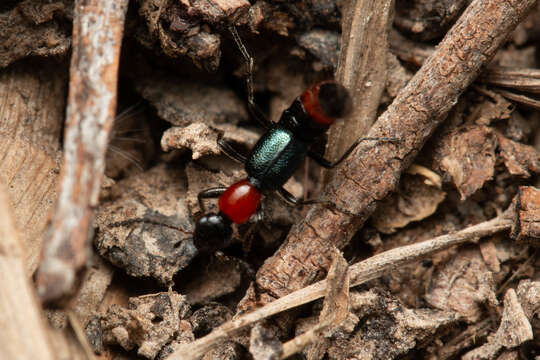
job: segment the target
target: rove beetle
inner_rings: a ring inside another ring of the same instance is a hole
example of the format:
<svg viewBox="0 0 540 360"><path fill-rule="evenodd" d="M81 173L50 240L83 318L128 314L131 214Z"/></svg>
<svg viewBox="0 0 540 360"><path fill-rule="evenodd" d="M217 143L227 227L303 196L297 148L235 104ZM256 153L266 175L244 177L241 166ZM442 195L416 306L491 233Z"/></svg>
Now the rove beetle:
<svg viewBox="0 0 540 360"><path fill-rule="evenodd" d="M225 247L232 237L232 223L243 224L258 211L262 193L277 191L285 201L294 206L317 202L312 200L297 199L282 187L308 156L325 168L333 168L342 162L360 142L367 140L395 140L387 138L358 138L337 161L331 162L310 149L312 145L320 141L334 121L347 115L351 108L351 99L347 90L340 84L332 80L323 81L315 84L294 100L288 109L283 112L279 121L275 123L267 119L253 101L252 75L253 61L242 42L234 26L230 31L248 65L247 85L248 89L248 106L254 116L267 130L258 141L247 157L239 153L225 141L218 139L218 144L225 155L244 164L247 175L246 179L237 182L227 187L217 187L204 190L198 194L199 205L204 212L203 199L218 198L219 213L209 213L200 218L195 227L193 236L194 244L200 252L206 252Z"/></svg>

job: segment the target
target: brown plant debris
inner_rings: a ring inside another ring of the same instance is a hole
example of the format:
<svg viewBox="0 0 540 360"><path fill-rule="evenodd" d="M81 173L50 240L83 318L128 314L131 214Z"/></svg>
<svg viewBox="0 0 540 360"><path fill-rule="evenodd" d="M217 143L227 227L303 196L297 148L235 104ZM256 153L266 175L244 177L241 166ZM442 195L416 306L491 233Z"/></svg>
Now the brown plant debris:
<svg viewBox="0 0 540 360"><path fill-rule="evenodd" d="M219 65L221 54L220 46L221 42L220 36L214 33L197 18L189 15L184 6L188 1L156 0L139 0L139 14L146 22L145 30L138 31L136 37L141 44L173 58L186 56L190 57L194 64L215 71ZM199 4L204 3L211 6L213 2L196 2ZM225 6L227 2L217 1ZM237 5L243 1L237 1Z"/></svg>
<svg viewBox="0 0 540 360"><path fill-rule="evenodd" d="M433 214L436 210L438 205L444 200L446 193L438 188L434 186L426 184L426 180L422 176L406 175L401 179L398 191L379 205L371 218L372 223L381 233L393 233L398 229L404 227L411 222L421 220Z"/></svg>
<svg viewBox="0 0 540 360"><path fill-rule="evenodd" d="M506 138L499 133L496 133L498 141L498 145L500 153L500 156L503 160L506 167L511 175L527 178L531 176L531 173L540 173L540 154L534 147L519 143Z"/></svg>
<svg viewBox="0 0 540 360"><path fill-rule="evenodd" d="M103 340L105 344L117 344L127 350L137 349L137 354L148 359L154 359L165 345L174 340L188 342L193 340L192 328L189 320L190 308L184 297L174 292L162 293L147 295L129 299L129 305L127 309L117 305L111 306L101 321L101 326L103 333Z"/></svg>
<svg viewBox="0 0 540 360"><path fill-rule="evenodd" d="M155 107L159 116L174 125L184 127L194 123L204 123L208 125L216 125L225 123L234 124L247 119L247 115L244 105L235 93L231 90L222 86L213 86L198 82L185 82L180 79L172 80L170 76L139 77L137 87L141 95Z"/></svg>
<svg viewBox="0 0 540 360"><path fill-rule="evenodd" d="M495 291L495 284L493 275L484 261L480 252L477 248L470 248L468 249L463 249L452 259L447 263L440 267L434 275L425 298L430 305L441 310L454 311L459 316L471 322L477 321L483 315L483 305L487 303L492 306L496 306L497 302Z"/></svg>
<svg viewBox="0 0 540 360"><path fill-rule="evenodd" d="M497 143L497 139L491 128L484 126L466 126L457 129L445 136L441 140L436 151L435 159L436 167L450 175L463 200L470 196L483 186L485 182L492 179L494 174L494 168L496 160L495 151Z"/></svg>
<svg viewBox="0 0 540 360"><path fill-rule="evenodd" d="M72 3L68 1L41 1L27 0L19 3L15 8L5 12L0 12L0 68L6 67L16 60L29 56L46 56L65 55L70 46L70 41L68 28L63 26L58 19L64 17L71 12Z"/></svg>
<svg viewBox="0 0 540 360"><path fill-rule="evenodd" d="M231 294L237 290L241 286L244 279L253 277L253 271L246 266L241 260L231 257L221 256L212 260L211 266L205 266L203 272L195 277L188 277L181 285L182 292L186 297L190 304L204 304L217 299L223 296Z"/></svg>
<svg viewBox="0 0 540 360"><path fill-rule="evenodd" d="M171 285L174 274L188 265L197 253L192 240L192 223L185 203L178 200L185 197L185 191L177 185L181 175L180 171L163 166L159 166L146 173L131 177L113 186L110 199L104 202L96 216L97 231L95 245L99 253L117 266L123 268L129 275L137 277L152 277L163 284Z"/></svg>
<svg viewBox="0 0 540 360"><path fill-rule="evenodd" d="M327 351L328 359L393 359L406 352L420 342L434 335L438 329L454 322L454 315L450 312L428 309L410 309L405 307L396 299L384 293L371 292L368 296L377 298L367 303L356 300L352 303L352 311L358 319L358 324L348 330L344 329L334 335ZM363 293L354 297L366 297Z"/></svg>
<svg viewBox="0 0 540 360"><path fill-rule="evenodd" d="M514 289L509 289L506 293L504 299L504 308L499 328L496 332L488 337L488 342L481 346L469 352L463 356L464 360L473 360L491 359L495 357L503 348L510 349L514 348L529 340L533 339L533 335L531 325L526 317L520 304Z"/></svg>
<svg viewBox="0 0 540 360"><path fill-rule="evenodd" d="M532 242L534 244L538 244L540 237L540 190L534 187L520 187L516 203L516 220L513 227L511 235L518 241Z"/></svg>

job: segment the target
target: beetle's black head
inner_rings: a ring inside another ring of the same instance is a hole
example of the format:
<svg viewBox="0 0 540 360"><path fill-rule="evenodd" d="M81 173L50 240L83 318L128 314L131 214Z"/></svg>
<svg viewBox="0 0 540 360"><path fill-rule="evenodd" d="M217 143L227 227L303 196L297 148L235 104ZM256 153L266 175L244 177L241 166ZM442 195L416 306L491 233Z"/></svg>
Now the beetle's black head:
<svg viewBox="0 0 540 360"><path fill-rule="evenodd" d="M344 117L350 113L352 106L352 100L346 88L340 84L334 81L326 81L319 84L317 95L322 112L326 117L335 119Z"/></svg>
<svg viewBox="0 0 540 360"><path fill-rule="evenodd" d="M315 141L326 132L336 119L346 116L351 110L352 106L352 100L347 90L340 84L333 80L328 80L320 82L305 90L303 94L295 100L289 108L284 111L279 122L280 125L292 131L297 136L305 141Z"/></svg>
<svg viewBox="0 0 540 360"><path fill-rule="evenodd" d="M200 218L195 227L193 238L194 244L200 253L207 253L222 249L229 245L232 235L232 222L222 213L214 214L216 213L209 213Z"/></svg>

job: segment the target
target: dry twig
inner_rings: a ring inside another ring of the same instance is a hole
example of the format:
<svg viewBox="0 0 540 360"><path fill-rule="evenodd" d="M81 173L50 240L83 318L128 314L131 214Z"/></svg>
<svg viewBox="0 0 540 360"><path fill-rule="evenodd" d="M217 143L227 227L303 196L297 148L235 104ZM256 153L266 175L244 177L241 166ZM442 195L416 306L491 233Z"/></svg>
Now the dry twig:
<svg viewBox="0 0 540 360"><path fill-rule="evenodd" d="M295 290L303 288L314 280L315 274L322 274L330 264L330 251L331 247L343 248L355 232L374 210L378 201L386 197L395 187L402 171L407 168L430 135L443 120L460 95L478 75L483 65L487 64L512 30L525 16L534 4L534 0L520 1L474 0L422 67L389 107L379 118L367 136L372 137L391 137L403 139L400 143L381 143L376 146L358 148L344 165L337 170L333 181L327 187L324 197L337 205L334 209L318 205L314 206L302 222L293 227L287 239L275 255L267 260L257 273L257 288L270 297L279 298ZM248 296L239 305L240 310L249 309L258 305L255 299Z"/></svg>
<svg viewBox="0 0 540 360"><path fill-rule="evenodd" d="M72 292L75 284L77 271L83 267L86 261L87 243L93 209L97 204L101 181L104 170L104 160L116 107L116 93L119 56L125 16L128 1L100 1L96 0L84 1L75 1L75 14L73 26L72 56L70 74L70 84L64 146L64 155L58 200L54 217L50 226L37 279L38 291L44 301L55 300Z"/></svg>
<svg viewBox="0 0 540 360"><path fill-rule="evenodd" d="M407 263L420 260L434 253L468 241L474 241L478 239L510 228L512 223L511 216L507 214L462 230L452 234L443 235L430 240L407 246L396 248L379 254L349 267L350 286L356 286L376 278L389 271ZM299 290L293 292L245 315L239 317L216 328L208 335L193 342L182 346L167 358L168 360L191 359L197 359L202 356L213 347L228 339L238 331L252 325L258 321L301 305L308 303L324 296L327 290L327 280L323 280Z"/></svg>

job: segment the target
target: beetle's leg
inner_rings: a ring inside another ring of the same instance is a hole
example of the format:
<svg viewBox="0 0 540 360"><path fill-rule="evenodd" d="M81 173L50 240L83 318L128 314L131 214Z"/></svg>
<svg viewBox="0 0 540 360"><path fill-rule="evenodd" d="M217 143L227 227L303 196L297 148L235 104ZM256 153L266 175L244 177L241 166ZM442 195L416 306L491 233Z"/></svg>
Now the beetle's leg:
<svg viewBox="0 0 540 360"><path fill-rule="evenodd" d="M294 207L301 207L305 205L307 205L319 203L325 203L325 201L315 199L311 199L307 200L297 198L284 188L282 186L281 188L277 190L282 199L290 205Z"/></svg>
<svg viewBox="0 0 540 360"><path fill-rule="evenodd" d="M241 163L245 163L246 161L246 156L242 154L232 147L228 142L224 140L223 140L220 135L217 141L217 142L222 152L230 158Z"/></svg>
<svg viewBox="0 0 540 360"><path fill-rule="evenodd" d="M206 213L206 209L203 202L203 199L217 198L227 190L227 187L221 186L217 187L211 188L201 191L197 196L198 201L200 209L204 213Z"/></svg>
<svg viewBox="0 0 540 360"><path fill-rule="evenodd" d="M297 198L285 189L283 187L278 190L278 194L290 205L296 207L301 207L306 205L321 204L327 207L343 213L350 216L355 216L350 212L341 208L336 204L328 200L320 199L310 199L306 200Z"/></svg>
<svg viewBox="0 0 540 360"><path fill-rule="evenodd" d="M400 139L394 138L381 138L367 137L363 137L356 140L345 152L338 160L332 162L332 161L326 159L320 155L310 150L307 155L314 160L321 166L330 169L335 167L348 157L351 153L361 142L366 141L388 141L393 142L400 141Z"/></svg>
<svg viewBox="0 0 540 360"><path fill-rule="evenodd" d="M267 118L263 112L257 105L254 100L253 77L253 69L254 61L248 52L239 35L235 26L231 25L229 28L233 38L246 62L247 68L247 75L246 80L248 96L248 107L253 117L267 130L275 124Z"/></svg>

